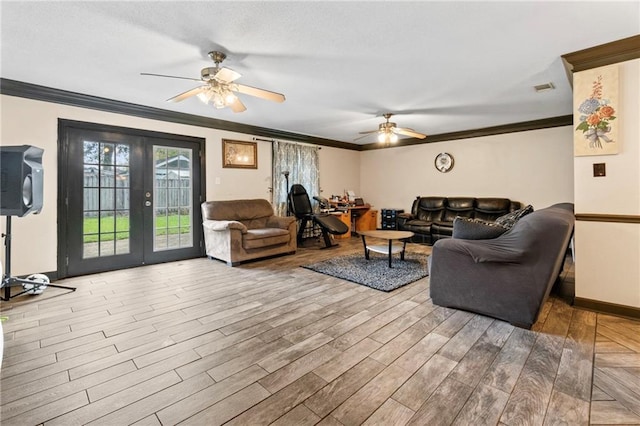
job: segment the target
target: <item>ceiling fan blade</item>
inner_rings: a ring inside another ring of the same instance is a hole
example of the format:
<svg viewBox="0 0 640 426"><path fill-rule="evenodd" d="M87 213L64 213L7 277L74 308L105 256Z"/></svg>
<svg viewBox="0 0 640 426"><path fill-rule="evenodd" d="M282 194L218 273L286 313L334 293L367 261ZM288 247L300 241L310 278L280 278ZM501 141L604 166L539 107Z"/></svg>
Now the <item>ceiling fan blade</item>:
<svg viewBox="0 0 640 426"><path fill-rule="evenodd" d="M185 99L198 94L205 90L207 87L207 85L202 85L179 94L171 98L167 99L167 102L179 102Z"/></svg>
<svg viewBox="0 0 640 426"><path fill-rule="evenodd" d="M379 132L379 130L373 130L369 131L359 132L359 134L369 134Z"/></svg>
<svg viewBox="0 0 640 426"><path fill-rule="evenodd" d="M196 78L183 77L166 75L161 74L147 73L140 73L140 75L149 76L163 77L168 78L181 79L194 81L198 81L199 82L203 80Z"/></svg>
<svg viewBox="0 0 640 426"><path fill-rule="evenodd" d="M229 83L234 81L242 76L242 75L228 68L223 67L215 74L214 78L225 83Z"/></svg>
<svg viewBox="0 0 640 426"><path fill-rule="evenodd" d="M394 132L394 133L399 134L406 136L422 139L426 138L426 135L416 132L414 130L406 128L400 128L394 127L390 129Z"/></svg>
<svg viewBox="0 0 640 426"><path fill-rule="evenodd" d="M234 113L239 113L245 111L246 109L245 105L242 103L240 99L236 97L235 101L233 103L229 104L229 106Z"/></svg>
<svg viewBox="0 0 640 426"><path fill-rule="evenodd" d="M240 84L237 84L237 91L241 93L249 95L276 102L284 102L285 96L281 94L274 92Z"/></svg>

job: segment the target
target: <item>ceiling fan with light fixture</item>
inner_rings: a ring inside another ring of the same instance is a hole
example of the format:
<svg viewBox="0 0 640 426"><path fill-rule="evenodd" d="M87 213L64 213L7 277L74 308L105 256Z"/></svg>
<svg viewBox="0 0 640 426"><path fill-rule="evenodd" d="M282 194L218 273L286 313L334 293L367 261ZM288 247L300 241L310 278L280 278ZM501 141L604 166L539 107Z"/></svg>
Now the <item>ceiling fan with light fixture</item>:
<svg viewBox="0 0 640 426"><path fill-rule="evenodd" d="M235 83L236 80L241 77L241 74L226 67L220 67L221 62L226 59L226 55L219 51L212 51L208 54L215 64L215 67L206 67L201 70L201 79L150 73L141 73L141 75L181 79L203 82L203 84L187 91L167 99L168 102L179 102L193 96L196 96L205 103L210 103L216 108L230 107L232 111L236 113L245 111L246 107L236 95L236 92L276 102L284 102L285 96L282 94L241 84Z"/></svg>
<svg viewBox="0 0 640 426"><path fill-rule="evenodd" d="M389 113L386 113L382 115L386 120L385 122L380 124L378 129L369 131L362 132L358 133L362 135L354 140L359 140L371 134L376 133L379 142L388 144L398 142L398 135L407 136L422 139L426 138L426 135L415 131L413 129L397 127L396 123L388 121L393 114Z"/></svg>

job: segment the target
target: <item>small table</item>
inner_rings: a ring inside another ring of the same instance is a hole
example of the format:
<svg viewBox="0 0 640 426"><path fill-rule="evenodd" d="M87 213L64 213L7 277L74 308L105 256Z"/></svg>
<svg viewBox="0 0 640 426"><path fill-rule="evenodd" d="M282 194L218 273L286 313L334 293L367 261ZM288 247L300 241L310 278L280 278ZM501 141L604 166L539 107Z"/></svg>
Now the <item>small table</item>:
<svg viewBox="0 0 640 426"><path fill-rule="evenodd" d="M401 253L401 260L404 260L404 257L407 239L412 237L415 233L408 231L384 230L372 230L370 231L360 231L359 233L362 237L366 259L369 260L369 252L371 251L383 254L388 253L388 259L389 267L392 268L392 255L395 253ZM384 239L388 240L388 245L367 245L366 236L374 238ZM394 240L402 240L402 246L392 244Z"/></svg>

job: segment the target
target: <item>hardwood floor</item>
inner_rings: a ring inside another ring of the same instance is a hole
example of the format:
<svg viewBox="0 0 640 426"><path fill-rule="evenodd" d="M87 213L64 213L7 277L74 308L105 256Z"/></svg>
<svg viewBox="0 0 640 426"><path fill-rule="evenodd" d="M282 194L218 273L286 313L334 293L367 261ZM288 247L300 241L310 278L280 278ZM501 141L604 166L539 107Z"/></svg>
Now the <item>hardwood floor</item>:
<svg viewBox="0 0 640 426"><path fill-rule="evenodd" d="M640 424L640 323L606 315L598 315L598 322L596 330L595 355L592 399L591 410L591 419L594 424Z"/></svg>
<svg viewBox="0 0 640 426"><path fill-rule="evenodd" d="M319 250L320 244L298 250L297 254L230 267L204 258L68 279L59 283L77 287L74 293L50 287L41 296L21 296L1 304L4 317L5 351L1 377L1 425L59 425L104 424L168 425L173 424L287 425L576 424L640 424L640 322L574 309L557 295L550 298L533 330L524 330L487 317L432 305L427 277L388 294L298 267L325 258L361 250L360 241L354 237L335 249ZM570 261L563 272L565 283L572 284L573 273ZM410 244L408 250L429 254L430 247Z"/></svg>

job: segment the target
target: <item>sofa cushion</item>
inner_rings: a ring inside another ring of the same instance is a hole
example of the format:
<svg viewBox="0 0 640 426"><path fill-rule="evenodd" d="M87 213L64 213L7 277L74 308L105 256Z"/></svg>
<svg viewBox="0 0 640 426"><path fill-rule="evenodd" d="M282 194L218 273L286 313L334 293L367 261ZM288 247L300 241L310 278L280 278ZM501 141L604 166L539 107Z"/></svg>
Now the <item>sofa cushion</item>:
<svg viewBox="0 0 640 426"><path fill-rule="evenodd" d="M255 229L268 228L267 223L270 218L269 216L264 216L266 217L262 217L247 219L239 219L238 221L245 225L247 229Z"/></svg>
<svg viewBox="0 0 640 426"><path fill-rule="evenodd" d="M514 226L519 219L534 211L532 205L528 205L523 208L506 214L497 218L495 222L500 225L504 226L505 228L510 229Z"/></svg>
<svg viewBox="0 0 640 426"><path fill-rule="evenodd" d="M253 249L266 247L279 244L287 244L290 240L289 230L276 228L263 228L261 229L249 229L243 236L243 247L246 249Z"/></svg>
<svg viewBox="0 0 640 426"><path fill-rule="evenodd" d="M478 198L476 201L475 213L474 218L481 219L487 221L494 221L499 217L519 208L520 207L512 208L511 206L513 202L505 198Z"/></svg>
<svg viewBox="0 0 640 426"><path fill-rule="evenodd" d="M445 211L443 217L439 222L447 222L452 223L456 217L473 217L474 213L475 198L463 197L453 197L451 198L447 198L447 203Z"/></svg>
<svg viewBox="0 0 640 426"><path fill-rule="evenodd" d="M442 197L419 197L414 203L413 214L416 219L425 222L431 222L441 220L445 207L446 198Z"/></svg>
<svg viewBox="0 0 640 426"><path fill-rule="evenodd" d="M501 235L508 230L507 228L494 222L489 222L478 219L472 219L458 217L454 219L453 226L453 238L474 240L495 238Z"/></svg>
<svg viewBox="0 0 640 426"><path fill-rule="evenodd" d="M272 206L267 200L261 199L252 199L250 200L232 200L209 202L203 203L202 207L203 211L203 219L216 220L234 220L243 222L249 228L258 227L251 224L251 221L256 220L266 223L266 219L274 214Z"/></svg>

